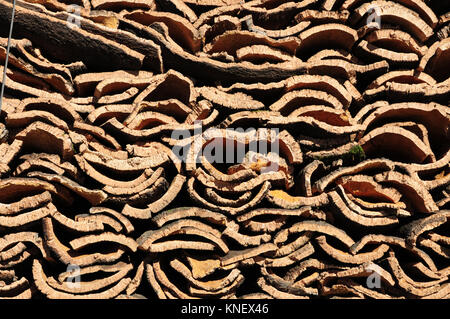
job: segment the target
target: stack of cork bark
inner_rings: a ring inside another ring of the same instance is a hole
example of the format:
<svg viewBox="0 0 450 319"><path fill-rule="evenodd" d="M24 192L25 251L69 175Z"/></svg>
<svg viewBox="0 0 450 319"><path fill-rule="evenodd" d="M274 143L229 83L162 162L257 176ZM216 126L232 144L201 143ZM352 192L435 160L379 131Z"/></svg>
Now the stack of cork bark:
<svg viewBox="0 0 450 319"><path fill-rule="evenodd" d="M285 0L17 0L8 64L4 69L13 4L10 0L0 0L0 75L6 70L5 93L0 114L0 297L17 298L450 298L450 2L440 0Z"/></svg>

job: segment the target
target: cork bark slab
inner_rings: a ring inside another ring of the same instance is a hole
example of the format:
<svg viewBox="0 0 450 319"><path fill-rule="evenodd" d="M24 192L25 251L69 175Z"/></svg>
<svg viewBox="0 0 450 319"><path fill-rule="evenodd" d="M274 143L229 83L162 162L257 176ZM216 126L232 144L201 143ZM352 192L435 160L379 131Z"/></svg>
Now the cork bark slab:
<svg viewBox="0 0 450 319"><path fill-rule="evenodd" d="M8 66L5 68L12 5L10 1L0 0L0 75L6 70L5 91L0 112L0 298L119 299L162 298L299 299L342 298L375 299L450 298L450 14L446 0L309 0L295 1L265 0L75 0L17 0Z"/></svg>

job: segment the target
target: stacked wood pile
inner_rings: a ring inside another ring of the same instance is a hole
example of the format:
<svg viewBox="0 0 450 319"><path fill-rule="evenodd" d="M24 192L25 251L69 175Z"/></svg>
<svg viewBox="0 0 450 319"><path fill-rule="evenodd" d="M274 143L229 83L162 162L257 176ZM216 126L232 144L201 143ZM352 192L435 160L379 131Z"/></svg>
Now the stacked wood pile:
<svg viewBox="0 0 450 319"><path fill-rule="evenodd" d="M0 297L26 298L450 298L450 6L447 0L308 0L298 1L262 0L17 0L13 34L0 121ZM0 0L0 73L4 70L8 34L12 11L12 1ZM257 143L273 145L278 140L278 151L251 148ZM241 155L217 162L217 155L237 154L244 149ZM214 134L204 134L212 127Z"/></svg>

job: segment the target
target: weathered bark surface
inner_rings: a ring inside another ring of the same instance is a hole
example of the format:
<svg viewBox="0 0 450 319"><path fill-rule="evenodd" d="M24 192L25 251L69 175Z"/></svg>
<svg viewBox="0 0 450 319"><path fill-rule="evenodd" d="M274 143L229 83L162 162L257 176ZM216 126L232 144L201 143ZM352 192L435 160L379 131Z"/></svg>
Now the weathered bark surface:
<svg viewBox="0 0 450 319"><path fill-rule="evenodd" d="M401 0L306 0L293 2L273 0L84 0L70 1L18 0L0 119L0 298L236 298L450 298L450 16L447 1ZM3 74L12 3L0 0L0 74ZM80 6L74 11L71 2Z"/></svg>

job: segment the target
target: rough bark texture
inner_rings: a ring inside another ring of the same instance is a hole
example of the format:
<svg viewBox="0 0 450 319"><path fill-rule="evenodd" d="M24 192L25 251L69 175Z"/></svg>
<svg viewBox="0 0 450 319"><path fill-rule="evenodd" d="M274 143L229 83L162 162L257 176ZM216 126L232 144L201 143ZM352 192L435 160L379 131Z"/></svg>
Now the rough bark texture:
<svg viewBox="0 0 450 319"><path fill-rule="evenodd" d="M18 1L2 109L0 113L0 298L450 298L450 25L448 1L423 0L307 0L294 2L267 0L157 0ZM10 1L0 0L0 73L4 71L7 40L12 8Z"/></svg>

